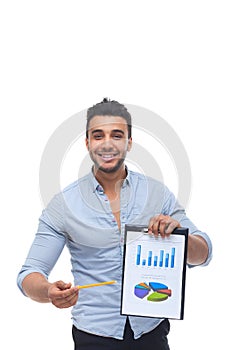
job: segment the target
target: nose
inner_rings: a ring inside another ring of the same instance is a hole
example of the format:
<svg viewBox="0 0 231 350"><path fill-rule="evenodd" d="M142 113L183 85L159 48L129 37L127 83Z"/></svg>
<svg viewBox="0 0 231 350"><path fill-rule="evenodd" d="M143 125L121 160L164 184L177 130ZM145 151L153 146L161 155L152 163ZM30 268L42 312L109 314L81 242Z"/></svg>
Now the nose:
<svg viewBox="0 0 231 350"><path fill-rule="evenodd" d="M107 141L105 140L101 146L102 150L105 151L109 151L113 150L113 145L111 141L112 140L107 140Z"/></svg>

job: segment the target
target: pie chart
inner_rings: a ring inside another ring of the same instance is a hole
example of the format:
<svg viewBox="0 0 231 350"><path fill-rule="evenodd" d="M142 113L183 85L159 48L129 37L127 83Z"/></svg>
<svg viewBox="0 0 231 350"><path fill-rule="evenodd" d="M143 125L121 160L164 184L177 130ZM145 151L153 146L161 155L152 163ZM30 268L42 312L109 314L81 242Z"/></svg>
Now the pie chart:
<svg viewBox="0 0 231 350"><path fill-rule="evenodd" d="M147 282L142 282L134 286L134 292L135 296L141 299L145 299L151 302L161 302L167 300L172 295L172 291L167 285L157 282L152 282L154 281L146 283Z"/></svg>

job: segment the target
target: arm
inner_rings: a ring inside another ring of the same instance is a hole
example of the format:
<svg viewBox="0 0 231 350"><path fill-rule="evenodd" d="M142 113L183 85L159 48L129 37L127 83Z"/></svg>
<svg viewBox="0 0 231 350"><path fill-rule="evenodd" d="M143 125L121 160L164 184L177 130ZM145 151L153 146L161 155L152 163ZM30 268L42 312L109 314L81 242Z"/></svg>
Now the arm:
<svg viewBox="0 0 231 350"><path fill-rule="evenodd" d="M50 302L48 295L48 291L51 285L43 275L39 273L35 272L31 273L25 277L22 283L22 287L25 294L27 296L33 300L39 302L43 303L47 303Z"/></svg>
<svg viewBox="0 0 231 350"><path fill-rule="evenodd" d="M63 249L65 245L66 241L63 224L63 206L59 195L54 197L54 198L48 206L43 212L40 218L38 230L25 262L18 275L17 283L20 289L25 295L38 302L45 303L50 302L59 308L64 308L72 306L75 304L78 298L78 289L75 287L71 287L71 283L66 283L62 281L57 281L51 284L48 280L48 277Z"/></svg>
<svg viewBox="0 0 231 350"><path fill-rule="evenodd" d="M187 263L191 265L200 265L204 263L207 260L209 252L208 246L204 238L198 235L193 235L189 234L188 239L188 246Z"/></svg>
<svg viewBox="0 0 231 350"><path fill-rule="evenodd" d="M52 302L52 304L59 308L67 308L72 306L76 304L78 297L78 287L71 287L71 283L64 283L63 281L59 281L52 283L48 282L48 280L42 274L34 272L30 274L25 277L22 283L22 287L25 294L33 300L43 303Z"/></svg>

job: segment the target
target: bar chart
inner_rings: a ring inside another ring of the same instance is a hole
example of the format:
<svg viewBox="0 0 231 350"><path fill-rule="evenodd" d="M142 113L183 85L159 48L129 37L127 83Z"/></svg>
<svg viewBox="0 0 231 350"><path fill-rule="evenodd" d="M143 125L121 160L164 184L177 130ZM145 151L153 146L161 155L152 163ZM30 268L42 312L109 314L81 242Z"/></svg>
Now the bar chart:
<svg viewBox="0 0 231 350"><path fill-rule="evenodd" d="M163 268L168 268L173 269L175 266L175 262L176 248L172 246L169 250L161 249L157 252L155 252L151 250L145 251L147 252L143 254L143 250L142 245L137 245L136 250L136 266L143 266Z"/></svg>

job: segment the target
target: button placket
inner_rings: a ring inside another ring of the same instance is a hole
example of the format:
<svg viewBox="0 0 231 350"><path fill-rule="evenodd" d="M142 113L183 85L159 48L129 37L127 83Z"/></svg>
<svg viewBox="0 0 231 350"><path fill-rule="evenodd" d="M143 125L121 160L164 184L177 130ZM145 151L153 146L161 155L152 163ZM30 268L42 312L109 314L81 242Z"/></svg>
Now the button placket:
<svg viewBox="0 0 231 350"><path fill-rule="evenodd" d="M123 253L124 237L124 227L127 221L127 208L129 198L128 200L127 196L127 186L124 184L121 189L121 209L120 213L121 227L121 253Z"/></svg>
<svg viewBox="0 0 231 350"><path fill-rule="evenodd" d="M102 206L105 211L105 212L109 217L110 215L112 225L116 230L117 231L119 232L117 224L117 222L112 211L110 203L108 198L104 191L103 187L100 185L98 185L96 189L98 195L101 202Z"/></svg>

